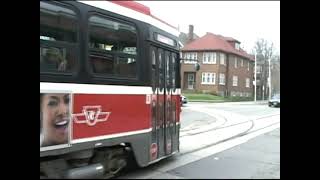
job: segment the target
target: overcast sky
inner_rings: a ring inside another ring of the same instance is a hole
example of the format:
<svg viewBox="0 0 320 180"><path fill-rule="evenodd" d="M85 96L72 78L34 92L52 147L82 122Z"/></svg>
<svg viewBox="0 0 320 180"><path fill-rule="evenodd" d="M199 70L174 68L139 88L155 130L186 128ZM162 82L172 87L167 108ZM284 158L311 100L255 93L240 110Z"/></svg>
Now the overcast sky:
<svg viewBox="0 0 320 180"><path fill-rule="evenodd" d="M151 9L152 14L174 26L180 27L180 31L187 33L188 31L189 24L194 25L194 32L200 37L209 32L235 38L241 42L241 46L250 53L255 41L259 38L263 38L274 43L277 52L280 54L280 1L139 1L139 3L146 5Z"/></svg>

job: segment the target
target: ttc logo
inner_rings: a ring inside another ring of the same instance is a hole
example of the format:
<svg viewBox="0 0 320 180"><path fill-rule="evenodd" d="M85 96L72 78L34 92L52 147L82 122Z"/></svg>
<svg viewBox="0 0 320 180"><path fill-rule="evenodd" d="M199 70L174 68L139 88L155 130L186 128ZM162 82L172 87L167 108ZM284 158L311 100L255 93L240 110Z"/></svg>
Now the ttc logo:
<svg viewBox="0 0 320 180"><path fill-rule="evenodd" d="M89 126L93 126L97 124L99 122L107 121L109 116L112 113L110 112L101 112L101 106L83 106L83 108L82 113L73 114L73 118L75 123L79 123L80 124L85 123Z"/></svg>

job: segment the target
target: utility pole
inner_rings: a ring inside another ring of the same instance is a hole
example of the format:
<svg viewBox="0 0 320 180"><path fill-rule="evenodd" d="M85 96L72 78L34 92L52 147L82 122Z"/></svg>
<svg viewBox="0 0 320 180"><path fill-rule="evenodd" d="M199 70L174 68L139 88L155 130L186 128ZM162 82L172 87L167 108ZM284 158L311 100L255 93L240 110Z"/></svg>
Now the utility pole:
<svg viewBox="0 0 320 180"><path fill-rule="evenodd" d="M271 58L269 58L269 99L271 99L271 91L272 93L271 88Z"/></svg>
<svg viewBox="0 0 320 180"><path fill-rule="evenodd" d="M264 94L265 96L264 89L264 83L262 86L262 91L263 89L262 93L263 91L262 96L263 96L262 99L264 102Z"/></svg>
<svg viewBox="0 0 320 180"><path fill-rule="evenodd" d="M256 101L256 97L257 83L257 72L256 74L257 70L257 64L256 55L256 51L255 54L255 85L254 98L255 103Z"/></svg>

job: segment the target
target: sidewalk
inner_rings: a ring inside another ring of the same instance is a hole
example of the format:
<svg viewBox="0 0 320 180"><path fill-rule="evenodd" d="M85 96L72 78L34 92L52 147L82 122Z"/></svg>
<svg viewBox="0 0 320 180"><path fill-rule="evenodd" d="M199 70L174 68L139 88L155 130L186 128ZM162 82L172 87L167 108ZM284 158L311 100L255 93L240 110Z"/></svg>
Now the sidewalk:
<svg viewBox="0 0 320 180"><path fill-rule="evenodd" d="M154 178L159 178L161 177L169 179L177 178L198 179L231 179L235 178L244 179L280 179L280 128L272 131L251 139L246 142L239 145L236 145L229 149L224 150L221 152L213 154L214 148L211 148L192 153L194 156L202 156L202 159L198 160L165 172L162 174L151 177ZM169 175L174 176L178 177L170 177ZM225 170L227 166L228 171Z"/></svg>

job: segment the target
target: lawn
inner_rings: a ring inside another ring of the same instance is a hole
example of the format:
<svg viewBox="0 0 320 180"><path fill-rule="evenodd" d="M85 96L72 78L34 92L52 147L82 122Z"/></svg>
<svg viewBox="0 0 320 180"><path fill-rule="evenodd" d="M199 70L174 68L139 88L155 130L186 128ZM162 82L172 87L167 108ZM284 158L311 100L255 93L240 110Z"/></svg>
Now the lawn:
<svg viewBox="0 0 320 180"><path fill-rule="evenodd" d="M187 100L224 100L224 97L212 95L211 94L207 94L193 93L181 93L189 99Z"/></svg>
<svg viewBox="0 0 320 180"><path fill-rule="evenodd" d="M224 98L223 96L218 96L210 94L200 93L183 93L181 94L187 97L189 101L211 101L224 102L228 102L245 101L251 101L254 99L251 97L228 97Z"/></svg>

